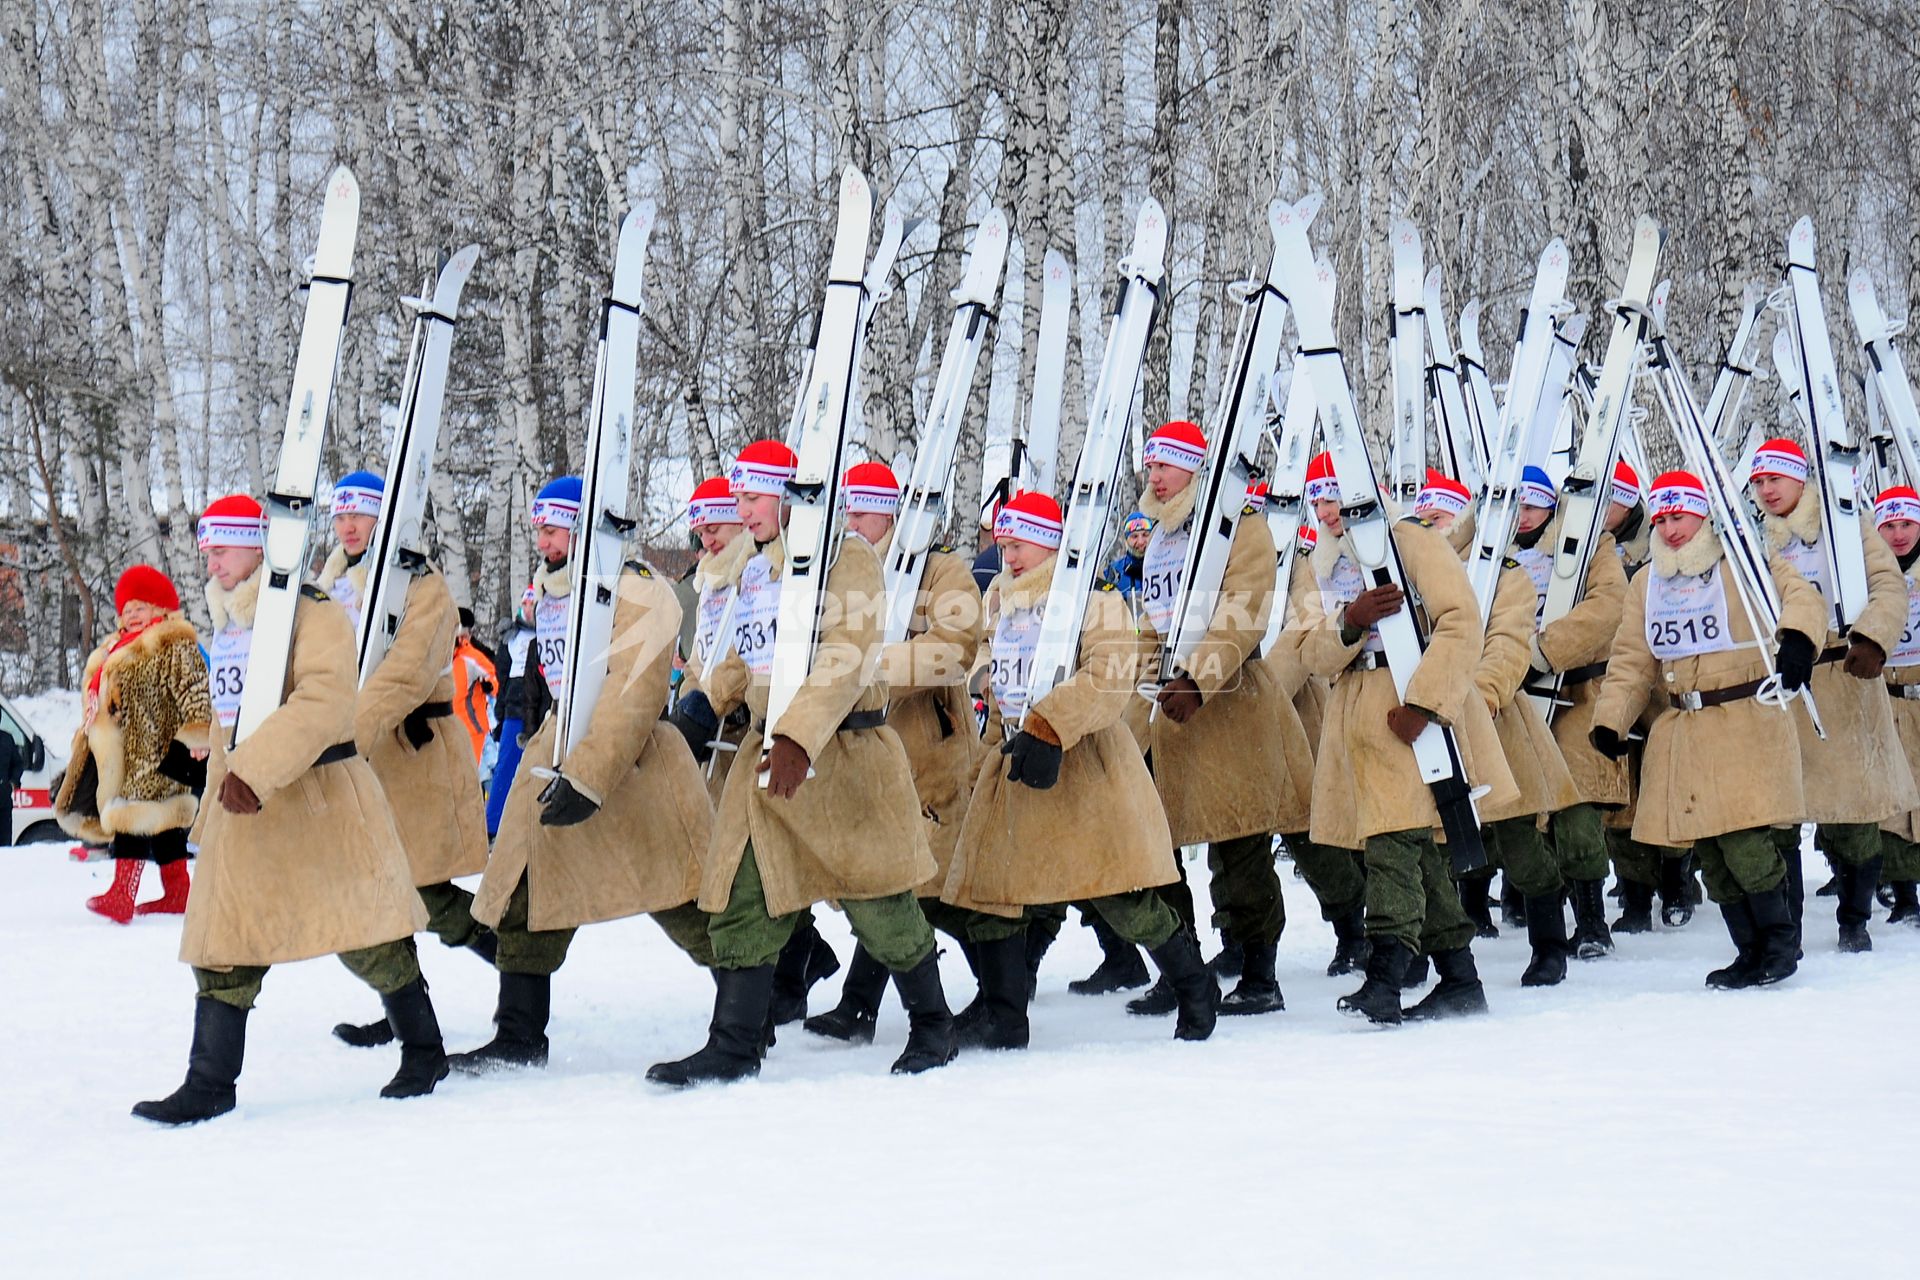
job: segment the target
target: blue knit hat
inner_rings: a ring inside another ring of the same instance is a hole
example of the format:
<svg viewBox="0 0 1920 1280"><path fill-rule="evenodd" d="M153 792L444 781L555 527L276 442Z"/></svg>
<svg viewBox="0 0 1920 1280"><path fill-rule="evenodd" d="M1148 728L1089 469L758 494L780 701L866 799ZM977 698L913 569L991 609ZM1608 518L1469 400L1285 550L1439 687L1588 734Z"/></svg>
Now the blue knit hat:
<svg viewBox="0 0 1920 1280"><path fill-rule="evenodd" d="M579 477L567 476L554 479L541 488L532 503L530 519L534 527L549 526L571 530L576 526L582 503L582 482Z"/></svg>
<svg viewBox="0 0 1920 1280"><path fill-rule="evenodd" d="M350 473L337 481L332 492L330 514L334 516L347 515L379 516L384 498L384 479L372 471L361 470Z"/></svg>
<svg viewBox="0 0 1920 1280"><path fill-rule="evenodd" d="M1541 467L1527 466L1523 470L1519 494L1520 504L1551 510L1557 507L1558 497L1557 488L1548 474Z"/></svg>

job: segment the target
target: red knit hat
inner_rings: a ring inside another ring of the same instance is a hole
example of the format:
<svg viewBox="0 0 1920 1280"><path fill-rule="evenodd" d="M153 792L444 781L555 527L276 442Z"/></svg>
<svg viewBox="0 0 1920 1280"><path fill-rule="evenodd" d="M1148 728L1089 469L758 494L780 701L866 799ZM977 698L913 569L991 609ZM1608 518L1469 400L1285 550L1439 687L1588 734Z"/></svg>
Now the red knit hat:
<svg viewBox="0 0 1920 1280"><path fill-rule="evenodd" d="M1892 486L1879 494L1874 503L1875 528L1893 521L1905 521L1920 522L1920 495L1911 486Z"/></svg>
<svg viewBox="0 0 1920 1280"><path fill-rule="evenodd" d="M741 450L729 473L732 491L736 497L743 494L785 496L787 482L797 474L798 458L794 451L780 440L754 441Z"/></svg>
<svg viewBox="0 0 1920 1280"><path fill-rule="evenodd" d="M1681 469L1661 474L1654 482L1649 505L1650 517L1672 514L1689 514L1707 518L1711 510L1704 484L1695 474Z"/></svg>
<svg viewBox="0 0 1920 1280"><path fill-rule="evenodd" d="M170 579L159 569L145 564L136 564L125 570L117 580L115 590L116 613L124 613L131 603L140 602L168 612L178 612L181 606L177 589Z"/></svg>
<svg viewBox="0 0 1920 1280"><path fill-rule="evenodd" d="M1313 522L1303 521L1300 526L1296 536L1299 549L1310 551L1317 545L1319 536L1317 527Z"/></svg>
<svg viewBox="0 0 1920 1280"><path fill-rule="evenodd" d="M217 547L264 547L265 529L264 511L260 503L248 494L234 494L217 499L207 507L198 523L197 534L198 547L202 550Z"/></svg>
<svg viewBox="0 0 1920 1280"><path fill-rule="evenodd" d="M1244 510L1253 513L1258 513L1264 510L1270 491L1270 485L1264 481L1259 481L1250 486L1247 492Z"/></svg>
<svg viewBox="0 0 1920 1280"><path fill-rule="evenodd" d="M851 514L879 514L891 516L897 513L900 501L900 485L891 468L879 462L863 462L850 467L845 474L842 485L846 511Z"/></svg>
<svg viewBox="0 0 1920 1280"><path fill-rule="evenodd" d="M1790 438L1776 438L1763 442L1756 451L1748 479L1755 480L1768 475L1779 476L1803 482L1808 481L1810 470L1808 460L1801 446Z"/></svg>
<svg viewBox="0 0 1920 1280"><path fill-rule="evenodd" d="M1610 492L1611 501L1630 508L1640 502L1639 478L1634 469L1622 459L1617 461Z"/></svg>
<svg viewBox="0 0 1920 1280"><path fill-rule="evenodd" d="M1314 502L1326 500L1339 501L1341 494L1330 452L1322 452L1311 459L1306 473L1304 494L1308 502Z"/></svg>
<svg viewBox="0 0 1920 1280"><path fill-rule="evenodd" d="M1017 494L1002 507L995 520L994 538L1019 540L1050 550L1057 550L1063 540L1064 522L1060 505L1045 493L1029 491Z"/></svg>
<svg viewBox="0 0 1920 1280"><path fill-rule="evenodd" d="M1198 472L1205 459L1207 443L1204 435L1196 424L1185 420L1175 420L1167 423L1152 433L1144 445L1143 464L1161 463L1190 472Z"/></svg>
<svg viewBox="0 0 1920 1280"><path fill-rule="evenodd" d="M1423 486L1415 499L1415 511L1427 510L1456 515L1465 514L1473 496L1467 486L1435 469L1429 469Z"/></svg>
<svg viewBox="0 0 1920 1280"><path fill-rule="evenodd" d="M689 502L689 521L691 529L696 530L709 525L741 523L730 482L726 477L714 477L702 482L694 491Z"/></svg>

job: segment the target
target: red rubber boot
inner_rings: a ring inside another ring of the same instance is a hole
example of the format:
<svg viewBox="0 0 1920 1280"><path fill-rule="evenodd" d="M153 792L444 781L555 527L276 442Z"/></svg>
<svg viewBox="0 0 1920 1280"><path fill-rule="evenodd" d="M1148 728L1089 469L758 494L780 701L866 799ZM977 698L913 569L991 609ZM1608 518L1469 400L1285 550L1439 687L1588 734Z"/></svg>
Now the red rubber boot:
<svg viewBox="0 0 1920 1280"><path fill-rule="evenodd" d="M183 914L186 909L190 887L190 880L186 860L177 860L159 864L159 871L164 895L155 900L137 905L134 913L138 915L161 914Z"/></svg>
<svg viewBox="0 0 1920 1280"><path fill-rule="evenodd" d="M117 859L115 863L115 877L113 883L105 893L86 899L86 909L124 926L130 922L135 912L135 900L145 863L144 859Z"/></svg>

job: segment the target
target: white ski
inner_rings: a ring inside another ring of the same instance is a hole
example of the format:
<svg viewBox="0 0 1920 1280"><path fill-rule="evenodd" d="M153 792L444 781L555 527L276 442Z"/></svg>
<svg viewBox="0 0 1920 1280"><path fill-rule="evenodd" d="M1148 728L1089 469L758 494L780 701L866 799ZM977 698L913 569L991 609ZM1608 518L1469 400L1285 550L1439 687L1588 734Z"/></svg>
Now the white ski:
<svg viewBox="0 0 1920 1280"><path fill-rule="evenodd" d="M1320 200L1313 194L1295 208L1278 212L1272 220L1280 251L1282 288L1292 307L1300 340L1294 375L1311 377L1326 442L1341 490L1343 524L1361 571L1371 585L1410 586L1395 544L1341 350L1336 341L1327 275L1315 264L1305 228ZM1432 792L1456 870L1467 871L1486 864L1471 788L1451 728L1431 722L1411 746L1421 776ZM1426 643L1412 609L1413 593L1408 590L1408 604L1376 624L1395 684L1402 697L1422 657Z"/></svg>
<svg viewBox="0 0 1920 1280"><path fill-rule="evenodd" d="M1492 437L1498 431L1499 409L1486 367L1479 335L1480 301L1473 298L1462 310L1460 317L1460 342L1457 361L1460 380L1466 390L1465 403L1477 455L1480 461L1480 481L1473 487L1477 494L1488 484L1492 465Z"/></svg>
<svg viewBox="0 0 1920 1280"><path fill-rule="evenodd" d="M786 566L781 578L766 726L761 745L762 762L770 751L774 730L810 677L818 641L830 558L840 535L842 494L840 484L863 326L870 302L862 271L872 218L873 196L868 182L856 167L848 165L842 174L837 226L809 378L800 398L799 431L793 446L798 457L796 476L788 483L789 516L785 532ZM760 770L757 782L764 789L770 776Z"/></svg>
<svg viewBox="0 0 1920 1280"><path fill-rule="evenodd" d="M1088 599L1099 574L1119 468L1125 454L1148 341L1159 306L1168 231L1164 210L1149 196L1138 213L1131 250L1118 264L1121 286L1092 402L1086 432L1064 516L1065 527L1036 645L1026 707L1033 707L1074 672Z"/></svg>
<svg viewBox="0 0 1920 1280"><path fill-rule="evenodd" d="M479 255L478 245L468 245L452 256L440 272L431 297L402 299L416 314L400 404L400 415L386 469L387 493L366 552L368 570L359 637L359 681L363 685L385 655L403 619L409 584L427 566L424 522L443 411L451 348L460 296Z"/></svg>
<svg viewBox="0 0 1920 1280"><path fill-rule="evenodd" d="M1788 239L1789 260L1786 275L1791 294L1790 326L1811 422L1808 453L1820 489L1823 521L1822 550L1835 592L1828 603L1837 631L1844 635L1866 605L1868 588L1864 546L1860 534L1856 476L1861 454L1848 427L1814 260L1815 236L1811 218L1803 217L1793 226Z"/></svg>
<svg viewBox="0 0 1920 1280"><path fill-rule="evenodd" d="M1312 456L1312 441L1317 412L1311 378L1296 366L1288 379L1278 435L1269 432L1275 455L1270 474L1268 495L1264 514L1277 551L1275 606L1260 651L1271 654L1287 621L1293 564L1297 554L1300 525L1310 517L1304 502L1305 473ZM1278 389L1278 374L1272 384Z"/></svg>
<svg viewBox="0 0 1920 1280"><path fill-rule="evenodd" d="M1855 267L1849 278L1849 305L1855 327L1865 354L1870 406L1877 405L1884 419L1880 432L1891 439L1908 484L1920 483L1920 414L1901 354L1892 341L1894 333L1879 302L1871 276L1864 267Z"/></svg>
<svg viewBox="0 0 1920 1280"><path fill-rule="evenodd" d="M973 386L977 361L990 333L1008 242L1007 219L1000 209L992 209L976 231L962 283L953 295L956 305L929 408L928 419L901 502L885 568L887 610L882 642L893 643L906 638L932 543L949 518L949 495L955 456Z"/></svg>
<svg viewBox="0 0 1920 1280"><path fill-rule="evenodd" d="M352 291L352 269L359 210L360 188L352 171L341 165L329 177L293 377L287 417L274 478L264 505L267 521L260 589L250 644L249 665L230 745L244 741L282 703L298 598L301 592L326 427ZM333 743L318 743L315 755Z"/></svg>
<svg viewBox="0 0 1920 1280"><path fill-rule="evenodd" d="M618 234L611 291L602 303L596 366L583 473L581 507L572 540L566 675L555 706L556 728L552 766L556 772L585 735L607 675L619 577L624 567L626 538L636 524L629 514L632 432L641 308L648 244L656 221L653 201L642 201L624 217Z"/></svg>
<svg viewBox="0 0 1920 1280"><path fill-rule="evenodd" d="M1423 288L1428 357L1426 380L1429 401L1436 407L1439 418L1438 442L1444 455L1447 474L1474 491L1482 484L1486 461L1482 453L1484 441L1478 439L1468 413L1467 398L1442 309L1441 272L1437 266L1428 271Z"/></svg>
<svg viewBox="0 0 1920 1280"><path fill-rule="evenodd" d="M1393 419L1389 443L1387 492L1409 509L1424 484L1426 471L1425 350L1426 330L1423 249L1418 230L1405 218L1395 218L1390 227L1393 296L1389 330Z"/></svg>
<svg viewBox="0 0 1920 1280"><path fill-rule="evenodd" d="M1276 250L1264 280L1246 282L1229 376L1223 381L1221 399L1207 426L1208 453L1192 482L1198 488L1181 580L1156 669L1162 682L1190 671L1192 656L1211 628L1229 558L1254 472L1254 461L1267 415L1267 394L1282 347L1287 304L1279 288L1279 254ZM1293 210L1285 201L1275 200L1269 206L1269 222ZM1284 612L1284 598L1274 601L1275 613Z"/></svg>

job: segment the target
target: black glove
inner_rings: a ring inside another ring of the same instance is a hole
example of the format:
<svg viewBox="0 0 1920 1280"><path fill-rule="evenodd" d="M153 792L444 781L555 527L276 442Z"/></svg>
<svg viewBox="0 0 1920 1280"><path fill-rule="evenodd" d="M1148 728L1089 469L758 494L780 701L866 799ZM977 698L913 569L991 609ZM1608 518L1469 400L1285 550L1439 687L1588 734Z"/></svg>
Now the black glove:
<svg viewBox="0 0 1920 1280"><path fill-rule="evenodd" d="M401 726L403 734L415 752L422 750L433 741L433 729L431 719L418 708L403 719Z"/></svg>
<svg viewBox="0 0 1920 1280"><path fill-rule="evenodd" d="M1022 729L1002 747L1002 754L1009 756L1011 761L1009 781L1022 783L1036 790L1051 789L1058 781L1063 755L1062 747L1047 742Z"/></svg>
<svg viewBox="0 0 1920 1280"><path fill-rule="evenodd" d="M1810 681L1817 652L1814 641L1802 633L1792 630L1784 630L1780 636L1776 666L1782 688L1790 692L1805 688Z"/></svg>
<svg viewBox="0 0 1920 1280"><path fill-rule="evenodd" d="M712 756L711 742L715 740L719 729L719 721L706 695L696 689L678 700L668 720L685 738L696 761L704 765Z"/></svg>
<svg viewBox="0 0 1920 1280"><path fill-rule="evenodd" d="M540 795L544 805L539 820L542 825L562 827L576 825L594 816L599 810L599 804L578 791L563 775L555 778Z"/></svg>
<svg viewBox="0 0 1920 1280"><path fill-rule="evenodd" d="M1611 759L1617 760L1626 755L1629 749L1628 744L1615 730L1607 726L1595 725L1589 731L1589 742L1597 752Z"/></svg>

